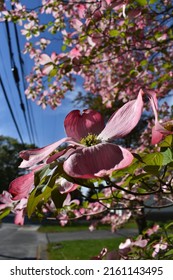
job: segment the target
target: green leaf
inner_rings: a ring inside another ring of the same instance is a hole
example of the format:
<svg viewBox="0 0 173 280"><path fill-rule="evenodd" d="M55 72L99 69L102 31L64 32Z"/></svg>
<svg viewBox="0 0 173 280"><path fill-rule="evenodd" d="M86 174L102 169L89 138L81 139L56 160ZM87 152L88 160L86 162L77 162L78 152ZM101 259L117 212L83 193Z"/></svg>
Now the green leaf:
<svg viewBox="0 0 173 280"><path fill-rule="evenodd" d="M40 170L36 172L35 171L34 178L34 185L36 186L40 184L44 178L50 174L51 170L49 169L49 165L45 166L47 167L44 167Z"/></svg>
<svg viewBox="0 0 173 280"><path fill-rule="evenodd" d="M91 197L91 198L96 200L100 199L104 199L105 197L106 196L102 193L96 193L98 194L93 194Z"/></svg>
<svg viewBox="0 0 173 280"><path fill-rule="evenodd" d="M52 77L53 77L57 75L58 69L59 68L55 67L50 71L49 76Z"/></svg>
<svg viewBox="0 0 173 280"><path fill-rule="evenodd" d="M165 226L165 228L167 231L168 229L173 227L173 222L171 222L169 223Z"/></svg>
<svg viewBox="0 0 173 280"><path fill-rule="evenodd" d="M173 147L173 135L169 135L166 137L165 138L159 145L161 147Z"/></svg>
<svg viewBox="0 0 173 280"><path fill-rule="evenodd" d="M146 190L142 188L137 187L139 188L137 188L137 193L144 194L146 193Z"/></svg>
<svg viewBox="0 0 173 280"><path fill-rule="evenodd" d="M0 215L0 220L1 220L5 217L10 214L11 210L11 208L5 208L1 214Z"/></svg>
<svg viewBox="0 0 173 280"><path fill-rule="evenodd" d="M113 37L117 37L120 33L118 30L114 29L109 31L109 35Z"/></svg>
<svg viewBox="0 0 173 280"><path fill-rule="evenodd" d="M43 192L42 192L38 194L38 188L35 188L31 193L28 200L27 208L27 212L29 219L33 213L40 202L46 202L51 195L52 189L53 188L46 187Z"/></svg>
<svg viewBox="0 0 173 280"><path fill-rule="evenodd" d="M149 4L149 5L153 4L158 0L135 0L142 6L144 6Z"/></svg>
<svg viewBox="0 0 173 280"><path fill-rule="evenodd" d="M51 197L57 209L58 209L62 208L64 200L66 199L67 194L61 194L58 189L59 188L55 188L51 193Z"/></svg>
<svg viewBox="0 0 173 280"><path fill-rule="evenodd" d="M66 44L65 46L64 44L61 48L62 51L64 52L67 48Z"/></svg>
<svg viewBox="0 0 173 280"><path fill-rule="evenodd" d="M165 253L165 256L173 255L173 249L169 250L169 251Z"/></svg>
<svg viewBox="0 0 173 280"><path fill-rule="evenodd" d="M140 63L141 66L146 66L148 63L148 61L146 60L142 60Z"/></svg>
<svg viewBox="0 0 173 280"><path fill-rule="evenodd" d="M147 165L151 165L162 166L163 164L163 154L158 152L154 153L148 154L143 157L143 162Z"/></svg>
<svg viewBox="0 0 173 280"><path fill-rule="evenodd" d="M28 217L32 217L31 216L36 208L40 202L46 202L49 198L51 195L51 193L55 187L56 188L58 187L54 184L58 176L59 178L59 166L57 166L53 171L50 167L54 168L54 165L52 163L48 168L44 168L40 171L42 172L38 172L34 175L38 178L35 180L39 181L39 184L31 193L28 200L27 209Z"/></svg>
<svg viewBox="0 0 173 280"><path fill-rule="evenodd" d="M173 161L171 149L169 148L167 149L163 152L160 153L163 155L163 163L161 164L166 165L172 162Z"/></svg>
<svg viewBox="0 0 173 280"><path fill-rule="evenodd" d="M144 167L144 171L150 174L155 175L157 176L159 173L159 171L160 167L158 166L152 165L148 165Z"/></svg>
<svg viewBox="0 0 173 280"><path fill-rule="evenodd" d="M134 184L139 182L141 178L142 179L145 178L149 176L150 176L150 175L146 173L141 173L143 174L135 175L133 176L129 183Z"/></svg>
<svg viewBox="0 0 173 280"><path fill-rule="evenodd" d="M133 76L134 77L138 75L138 71L134 69L130 71L130 76Z"/></svg>
<svg viewBox="0 0 173 280"><path fill-rule="evenodd" d="M152 88L152 89L156 87L158 83L159 82L155 81L151 83L150 88Z"/></svg>

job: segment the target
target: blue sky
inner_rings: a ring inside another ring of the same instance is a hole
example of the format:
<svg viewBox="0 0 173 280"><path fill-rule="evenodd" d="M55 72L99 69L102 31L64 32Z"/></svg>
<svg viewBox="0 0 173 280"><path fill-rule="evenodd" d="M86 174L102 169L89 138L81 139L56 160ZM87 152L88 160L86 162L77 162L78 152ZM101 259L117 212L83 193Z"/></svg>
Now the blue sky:
<svg viewBox="0 0 173 280"><path fill-rule="evenodd" d="M72 104L72 100L79 90L81 90L80 85L77 85L74 91L67 93L66 98L62 101L62 105L55 110L54 111L49 108L44 110L31 100L28 100L30 107L33 113L33 127L35 142L36 145L40 147L47 145L65 136L64 128L63 123L65 116L73 109L78 109ZM23 139L25 143L30 143L28 134L24 118L23 113L20 107L20 102L19 95L17 89L11 70L11 65L9 48L9 44L5 27L5 23L0 23L0 75L4 85L6 91L18 125ZM17 131L12 118L6 101L1 86L0 89L0 102L1 106L0 113L0 135L8 136L16 138L20 141L20 138ZM10 23L10 32L12 40L12 48L14 56L15 63L17 67L20 75L21 74L20 69L19 58L17 52L17 48L16 41L14 35L14 27L12 23ZM25 74L29 74L32 67L32 62L27 55L22 55L24 62L24 68ZM26 100L22 83L20 83L20 88L22 95L23 102L26 109ZM25 40L23 36L18 32L20 39L20 47L22 52Z"/></svg>

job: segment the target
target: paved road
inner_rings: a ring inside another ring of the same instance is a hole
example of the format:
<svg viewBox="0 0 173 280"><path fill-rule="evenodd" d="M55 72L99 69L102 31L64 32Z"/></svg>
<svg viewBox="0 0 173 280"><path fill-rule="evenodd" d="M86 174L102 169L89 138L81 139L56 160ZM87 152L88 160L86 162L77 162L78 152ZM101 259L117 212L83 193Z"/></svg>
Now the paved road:
<svg viewBox="0 0 173 280"><path fill-rule="evenodd" d="M38 249L38 245L43 244L43 245L48 243L47 242L45 234L39 233L37 232L38 226L33 225L29 225L22 227L17 226L13 224L9 224L5 223L1 225L0 230L0 260L17 259L21 260L22 259L37 259Z"/></svg>
<svg viewBox="0 0 173 280"><path fill-rule="evenodd" d="M136 234L136 230L132 229L128 230L123 229L119 230L115 233L112 233L108 230L99 230L92 232L88 231L70 232L48 233L50 234L39 233L37 230L39 226L37 225L27 225L20 227L10 223L2 223L0 230L0 260L17 259L21 260L22 259L47 259L46 247L49 242L56 242L56 243L67 240L75 240L94 239L109 238L113 238L121 236L132 236Z"/></svg>
<svg viewBox="0 0 173 280"><path fill-rule="evenodd" d="M51 233L47 234L47 238L48 242L57 242L69 240L78 240L97 239L105 239L114 238L122 236L126 237L135 235L138 232L134 229L129 229L128 231L125 229L121 229L114 233L113 233L108 230L96 230L92 232L88 231L71 232L67 232Z"/></svg>

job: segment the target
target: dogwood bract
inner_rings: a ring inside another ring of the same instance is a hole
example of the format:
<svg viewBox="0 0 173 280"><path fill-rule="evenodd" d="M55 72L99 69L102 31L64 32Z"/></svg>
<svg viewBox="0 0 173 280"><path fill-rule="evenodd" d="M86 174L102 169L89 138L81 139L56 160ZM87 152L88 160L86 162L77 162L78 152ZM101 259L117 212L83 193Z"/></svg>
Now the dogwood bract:
<svg viewBox="0 0 173 280"><path fill-rule="evenodd" d="M42 148L20 152L20 156L23 160L20 166L22 168L27 168L32 169L38 167L38 164L46 165L57 160L63 161L63 169L65 173L74 178L82 178L87 179L91 178L104 177L110 175L115 170L123 169L132 163L133 157L132 153L125 148L122 147L113 143L113 141L130 133L137 124L141 116L143 108L143 102L142 98L143 92L141 89L137 98L128 102L124 105L116 112L114 113L105 126L103 118L100 113L89 109L84 110L81 114L79 110L72 110L65 118L64 124L67 137L60 140L52 144ZM20 177L11 182L10 190L13 194L13 188L14 186L16 191L16 184L20 190L20 178ZM64 143L68 143L67 147L60 151L55 150ZM28 174L21 177L28 176L26 181L22 180L21 183L25 183L28 190L29 188L27 182L31 178ZM33 171L30 172L33 179Z"/></svg>

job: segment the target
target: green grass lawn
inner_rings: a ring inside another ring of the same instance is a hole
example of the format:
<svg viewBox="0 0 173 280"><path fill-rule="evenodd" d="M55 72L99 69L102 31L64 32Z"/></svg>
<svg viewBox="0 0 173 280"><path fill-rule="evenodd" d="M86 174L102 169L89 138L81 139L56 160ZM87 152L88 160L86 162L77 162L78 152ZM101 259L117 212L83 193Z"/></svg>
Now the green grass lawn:
<svg viewBox="0 0 173 280"><path fill-rule="evenodd" d="M106 247L109 251L116 250L121 242L122 242L126 239L123 237L117 237L119 238L103 239L91 240L63 241L59 243L50 243L47 250L48 252L48 259L51 260L89 260L93 258L91 257L97 256L104 247Z"/></svg>
<svg viewBox="0 0 173 280"><path fill-rule="evenodd" d="M49 224L41 225L38 230L40 232L46 233L57 232L72 232L79 231L88 230L89 224L90 223L79 223L78 221L74 222L76 221L72 222L63 227L59 225L55 224ZM123 228L137 228L136 224L134 221L130 221L124 225ZM99 224L97 228L98 230L102 229L102 230L106 229L107 230L111 229L110 226L111 225L105 225Z"/></svg>
<svg viewBox="0 0 173 280"><path fill-rule="evenodd" d="M124 237L106 239L88 240L79 240L63 241L59 243L52 243L48 244L47 253L48 251L48 259L53 260L90 260L93 256L97 256L105 246L109 251L116 250L121 242L125 241ZM38 231L43 233L60 232L72 232L79 231L88 230L89 224L85 222L74 221L63 227L59 226L61 225L53 224L46 224L39 227ZM125 228L136 228L136 224L133 220L122 226ZM110 225L103 225L99 224L98 229L99 230L107 229L105 230L111 230Z"/></svg>
<svg viewBox="0 0 173 280"><path fill-rule="evenodd" d="M38 231L41 232L45 233L47 232L51 233L52 232L72 232L79 231L88 230L89 225L87 224L79 224L71 223L73 224L69 224L63 227L59 225L44 225L39 227ZM97 228L100 229L108 229L111 227L107 225L101 225Z"/></svg>

